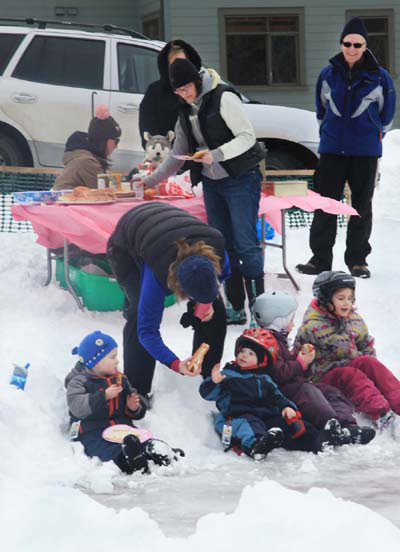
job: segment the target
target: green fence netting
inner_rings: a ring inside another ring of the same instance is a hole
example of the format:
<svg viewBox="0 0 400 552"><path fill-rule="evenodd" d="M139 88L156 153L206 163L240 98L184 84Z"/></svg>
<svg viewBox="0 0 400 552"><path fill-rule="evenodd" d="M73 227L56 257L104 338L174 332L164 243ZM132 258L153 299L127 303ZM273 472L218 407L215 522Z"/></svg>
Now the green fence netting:
<svg viewBox="0 0 400 552"><path fill-rule="evenodd" d="M0 171L0 232L28 232L32 231L31 224L26 221L16 222L11 215L11 207L14 202L12 193L19 191L45 191L51 189L57 176L56 174L42 173L25 173Z"/></svg>

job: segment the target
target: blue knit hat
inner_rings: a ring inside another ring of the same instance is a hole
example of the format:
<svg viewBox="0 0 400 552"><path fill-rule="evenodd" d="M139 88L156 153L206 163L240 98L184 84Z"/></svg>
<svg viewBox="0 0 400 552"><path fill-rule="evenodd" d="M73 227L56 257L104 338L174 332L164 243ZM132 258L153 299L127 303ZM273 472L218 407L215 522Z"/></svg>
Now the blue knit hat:
<svg viewBox="0 0 400 552"><path fill-rule="evenodd" d="M87 369L91 369L108 354L118 346L115 340L110 336L99 331L95 331L84 338L78 347L74 347L72 351L73 355L79 354L79 360L84 364Z"/></svg>
<svg viewBox="0 0 400 552"><path fill-rule="evenodd" d="M356 34L360 35L364 37L366 42L368 42L368 32L362 20L358 17L354 17L347 22L344 27L340 39L340 44L346 36L350 34Z"/></svg>
<svg viewBox="0 0 400 552"><path fill-rule="evenodd" d="M207 304L211 303L216 299L218 292L217 274L210 260L204 255L189 256L182 260L177 269L177 277L182 288L186 295L200 303Z"/></svg>

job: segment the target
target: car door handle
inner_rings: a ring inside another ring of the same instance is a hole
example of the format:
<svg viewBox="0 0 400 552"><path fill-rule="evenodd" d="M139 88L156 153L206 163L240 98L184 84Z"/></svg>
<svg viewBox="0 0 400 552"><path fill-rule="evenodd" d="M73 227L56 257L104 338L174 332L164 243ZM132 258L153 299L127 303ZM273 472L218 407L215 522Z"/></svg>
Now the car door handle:
<svg viewBox="0 0 400 552"><path fill-rule="evenodd" d="M20 103L29 104L37 102L37 97L33 95L22 92L18 93L16 93L12 95L12 100L17 103Z"/></svg>
<svg viewBox="0 0 400 552"><path fill-rule="evenodd" d="M121 104L117 106L118 111L119 111L123 113L131 113L135 112L139 110L139 106L135 104Z"/></svg>

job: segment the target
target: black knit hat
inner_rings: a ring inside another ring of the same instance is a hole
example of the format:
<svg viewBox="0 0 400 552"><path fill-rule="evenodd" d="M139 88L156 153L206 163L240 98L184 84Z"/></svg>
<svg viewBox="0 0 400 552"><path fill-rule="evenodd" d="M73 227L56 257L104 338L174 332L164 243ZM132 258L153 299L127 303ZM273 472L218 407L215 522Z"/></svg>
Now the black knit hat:
<svg viewBox="0 0 400 552"><path fill-rule="evenodd" d="M169 75L171 86L174 91L178 88L187 84L201 80L201 76L196 68L189 60L181 58L177 58L169 67Z"/></svg>
<svg viewBox="0 0 400 552"><path fill-rule="evenodd" d="M340 43L342 43L345 37L350 34L356 34L360 35L364 37L366 42L368 42L368 32L362 20L358 17L354 17L348 21L345 25L340 38Z"/></svg>
<svg viewBox="0 0 400 552"><path fill-rule="evenodd" d="M103 105L99 105L96 109L96 115L90 122L88 130L88 141L92 144L101 144L105 142L109 139L118 139L121 135L121 130L118 124L110 115L107 106Z"/></svg>

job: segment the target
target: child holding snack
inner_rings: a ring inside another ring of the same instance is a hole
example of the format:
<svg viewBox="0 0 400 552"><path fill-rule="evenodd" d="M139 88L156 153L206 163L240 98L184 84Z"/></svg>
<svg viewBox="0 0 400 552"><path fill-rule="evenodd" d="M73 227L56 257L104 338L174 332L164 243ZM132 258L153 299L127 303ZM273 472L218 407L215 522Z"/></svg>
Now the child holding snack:
<svg viewBox="0 0 400 552"><path fill-rule="evenodd" d="M253 311L255 320L261 327L269 330L276 339L278 350L277 357L271 368L271 376L277 384L284 395L295 402L305 418L317 428L321 430L329 419L336 418L342 426L347 428L351 435L352 442L367 443L375 436L375 431L369 427L358 427L354 414L354 405L339 389L327 384L310 382L310 376L311 372L310 367L315 357L314 346L310 343L304 343L297 354L290 351L288 343L288 335L293 328L293 321L297 307L297 301L294 295L286 291L276 290L265 292L256 299Z"/></svg>
<svg viewBox="0 0 400 552"><path fill-rule="evenodd" d="M138 470L149 471L147 461L151 460L158 465L167 465L177 458L177 454L184 455L179 449L171 449L165 442L154 439L148 439L142 443L137 436L132 434L125 437L121 444L103 439L103 430L116 424L125 424L134 428L132 421L143 418L147 407L146 401L130 384L126 376L118 371L117 344L111 336L95 331L84 338L78 347L72 349L72 354L79 354L79 361L71 372L66 376L67 401L71 416L71 438L77 439L83 444L85 454L91 457L97 457L104 462L112 460L124 472L130 474Z"/></svg>
<svg viewBox="0 0 400 552"><path fill-rule="evenodd" d="M289 450L311 451L317 453L323 450L327 445L340 446L351 442L350 435L344 432L336 419L329 420L320 432L308 422L303 422L295 404L287 399L279 390L268 373L277 352L276 340L269 331L257 328L247 330L237 339L235 349L235 361L226 364L221 372L218 364L214 366L211 376L205 379L200 387L200 394L204 399L215 401L219 412L215 420L215 429L222 437L222 442L229 448L237 443L246 454L256 460L263 460L273 448L283 447Z"/></svg>
<svg viewBox="0 0 400 552"><path fill-rule="evenodd" d="M379 429L386 427L394 428L395 414L400 415L400 382L389 369L377 360L374 345L374 338L369 335L366 323L354 308L355 296L355 280L353 276L340 271L325 271L318 275L313 284L314 297L304 316L302 324L298 331L295 342L295 348L299 351L304 343L312 343L315 348L315 358L311 367L310 379L314 382L319 382L335 386L355 404L357 411L366 414L374 421Z"/></svg>

